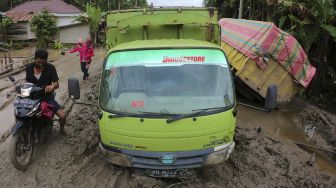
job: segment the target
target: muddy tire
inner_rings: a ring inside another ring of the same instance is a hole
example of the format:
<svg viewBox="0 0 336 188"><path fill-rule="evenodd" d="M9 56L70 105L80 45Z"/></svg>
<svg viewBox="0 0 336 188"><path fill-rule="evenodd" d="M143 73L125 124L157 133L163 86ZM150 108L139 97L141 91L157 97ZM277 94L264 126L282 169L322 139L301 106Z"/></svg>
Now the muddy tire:
<svg viewBox="0 0 336 188"><path fill-rule="evenodd" d="M21 170L23 171L27 169L27 168L31 162L33 151L33 141L30 134L29 130L27 127L23 127L25 128L22 128L14 135L11 134L9 140L9 152L10 160L13 165L16 169ZM19 159L23 156L21 155L24 155L23 159Z"/></svg>
<svg viewBox="0 0 336 188"><path fill-rule="evenodd" d="M39 140L39 144L40 142L42 143L46 143L49 139L52 134L53 128L53 120L47 120L44 122L46 123L41 126L46 126L42 129L41 129L42 131L40 132L41 136Z"/></svg>

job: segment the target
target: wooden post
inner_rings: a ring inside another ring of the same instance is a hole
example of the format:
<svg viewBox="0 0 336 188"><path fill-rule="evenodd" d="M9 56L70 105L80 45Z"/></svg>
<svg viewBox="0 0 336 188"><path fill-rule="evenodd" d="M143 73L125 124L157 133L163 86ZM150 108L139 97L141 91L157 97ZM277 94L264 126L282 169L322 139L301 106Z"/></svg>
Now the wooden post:
<svg viewBox="0 0 336 188"><path fill-rule="evenodd" d="M0 63L0 74L3 70L2 71L3 67L2 69L3 65L3 60L1 58Z"/></svg>
<svg viewBox="0 0 336 188"><path fill-rule="evenodd" d="M1 26L0 24L1 29L2 41L5 42L4 39L5 41L4 37L5 33L4 35L4 30L3 26L4 28L3 23L3 16L1 12L0 14L0 20Z"/></svg>

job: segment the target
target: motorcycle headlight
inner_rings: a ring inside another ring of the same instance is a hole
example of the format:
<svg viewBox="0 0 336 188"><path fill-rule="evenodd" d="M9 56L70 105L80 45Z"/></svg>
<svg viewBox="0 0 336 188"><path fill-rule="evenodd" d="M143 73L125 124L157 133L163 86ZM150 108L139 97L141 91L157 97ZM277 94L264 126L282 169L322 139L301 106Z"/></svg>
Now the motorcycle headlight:
<svg viewBox="0 0 336 188"><path fill-rule="evenodd" d="M31 83L26 83L22 86L21 87L21 95L25 97L30 96L30 91L32 90L33 86L33 84Z"/></svg>
<svg viewBox="0 0 336 188"><path fill-rule="evenodd" d="M30 92L32 88L21 88L21 95L25 97L29 96L30 94Z"/></svg>
<svg viewBox="0 0 336 188"><path fill-rule="evenodd" d="M39 108L40 104L40 102L39 102L27 113L27 117L31 117L35 111Z"/></svg>

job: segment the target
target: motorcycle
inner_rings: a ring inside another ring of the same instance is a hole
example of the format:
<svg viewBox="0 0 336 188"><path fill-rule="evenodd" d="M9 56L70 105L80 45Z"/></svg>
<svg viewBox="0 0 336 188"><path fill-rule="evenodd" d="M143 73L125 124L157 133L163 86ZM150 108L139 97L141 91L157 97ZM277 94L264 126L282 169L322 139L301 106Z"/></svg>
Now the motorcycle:
<svg viewBox="0 0 336 188"><path fill-rule="evenodd" d="M53 127L53 115L52 106L48 104L43 100L44 92L44 88L39 87L31 83L27 83L17 86L14 78L10 76L9 79L14 83L15 89L18 94L14 102L14 112L16 120L14 126L11 130L9 141L9 152L10 160L14 167L19 170L26 170L31 162L33 153L34 146L38 143L46 140L51 135Z"/></svg>

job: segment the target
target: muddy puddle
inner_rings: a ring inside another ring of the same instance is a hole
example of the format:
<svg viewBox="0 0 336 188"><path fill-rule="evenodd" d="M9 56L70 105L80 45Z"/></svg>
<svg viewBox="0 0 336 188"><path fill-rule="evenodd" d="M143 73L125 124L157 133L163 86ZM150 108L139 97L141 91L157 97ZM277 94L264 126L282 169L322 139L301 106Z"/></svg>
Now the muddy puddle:
<svg viewBox="0 0 336 188"><path fill-rule="evenodd" d="M255 125L259 125L261 129L271 136L275 138L285 142L300 143L316 147L309 140L310 138L305 134L303 129L295 125L297 124L296 116L300 111L301 107L293 104L288 104L280 107L280 109L273 110L272 112L264 112L256 110L243 106L239 106L239 120L248 123L241 125L246 128L255 129ZM315 152L315 161L319 168L321 170L336 176L336 164L324 153L318 150L306 147L299 146L301 149L311 154Z"/></svg>

